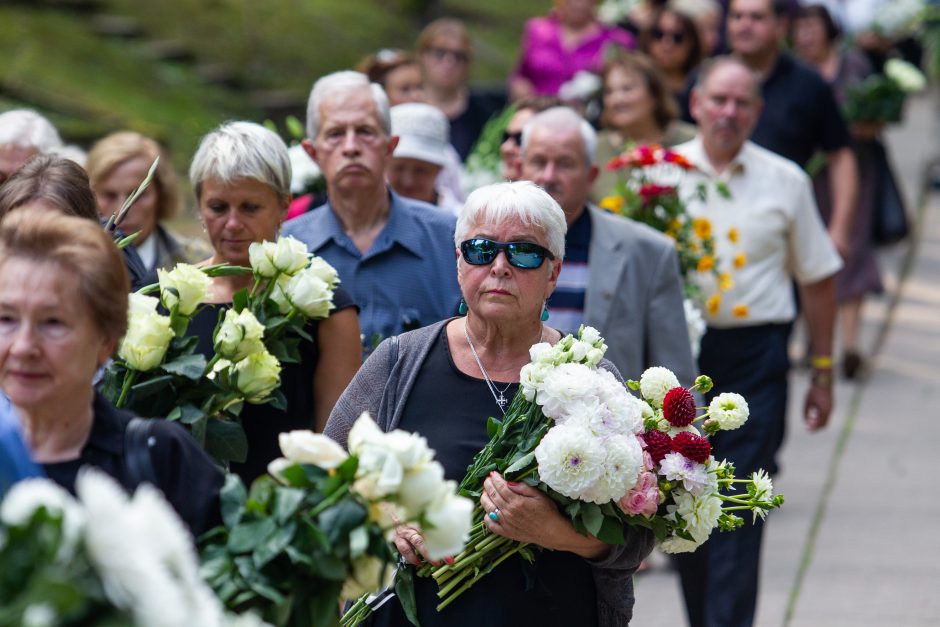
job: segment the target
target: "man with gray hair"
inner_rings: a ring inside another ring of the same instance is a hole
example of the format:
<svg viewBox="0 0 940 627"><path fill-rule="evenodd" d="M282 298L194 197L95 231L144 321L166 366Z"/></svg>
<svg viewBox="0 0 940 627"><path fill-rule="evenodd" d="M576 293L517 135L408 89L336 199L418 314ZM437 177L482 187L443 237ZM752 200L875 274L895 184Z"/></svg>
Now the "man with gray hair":
<svg viewBox="0 0 940 627"><path fill-rule="evenodd" d="M721 263L737 266L732 287L723 293L717 306L704 313L709 328L702 339L698 366L715 381L709 399L725 391L743 394L750 408L750 419L739 429L721 432L711 439L716 460L724 458L735 465L737 477L746 477L760 469L776 473L775 455L782 444L786 419L789 331L796 312L791 280L798 282L812 349L813 376L804 403L805 423L811 432L825 427L832 405L831 350L835 303L833 276L842 264L818 214L809 178L798 165L748 140L762 110L759 78L746 63L735 57L717 57L704 63L691 96L691 111L699 126L698 137L675 148L695 166L679 187L691 197L698 185L721 181L727 185L731 196L692 200L688 207L692 217L709 219L715 233L739 232L737 245L716 237L716 255ZM693 554L679 556L680 573L691 627L751 627L756 607L763 521L758 519L729 534L717 533ZM704 293L717 293L712 277L698 273Z"/></svg>
<svg viewBox="0 0 940 627"><path fill-rule="evenodd" d="M588 201L588 195L598 170L593 162L597 136L590 125L569 107L555 107L535 115L524 127L522 137L522 178L542 186L562 207L567 219L566 254L556 290L549 301L553 326L564 332L576 331L581 323L596 327L606 339L609 348L606 356L617 366L625 377L637 379L647 367L658 365L670 368L685 386L691 385L696 375L687 331L677 255L673 241L648 226L603 211Z"/></svg>
<svg viewBox="0 0 940 627"><path fill-rule="evenodd" d="M456 313L460 295L454 271L455 255L453 240L456 219L432 205L401 197L387 187L385 178L386 166L399 140L392 135L388 100L382 88L359 72L343 71L324 76L313 85L307 107L307 138L301 144L322 170L327 186L329 202L285 224L284 233L296 237L337 269L343 284L361 308L360 321L366 347L374 346L377 340L441 320Z"/></svg>
<svg viewBox="0 0 940 627"><path fill-rule="evenodd" d="M53 125L44 117L33 110L25 109L18 109L0 113L0 186L15 171L34 155L48 153L63 148L63 142Z"/></svg>

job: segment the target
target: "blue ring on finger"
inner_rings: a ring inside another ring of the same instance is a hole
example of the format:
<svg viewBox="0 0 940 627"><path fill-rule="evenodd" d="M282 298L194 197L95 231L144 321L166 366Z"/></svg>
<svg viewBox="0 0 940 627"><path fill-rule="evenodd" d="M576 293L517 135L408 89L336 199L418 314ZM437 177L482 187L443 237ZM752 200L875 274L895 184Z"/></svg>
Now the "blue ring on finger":
<svg viewBox="0 0 940 627"><path fill-rule="evenodd" d="M491 521L499 523L499 508L496 508L494 511L489 513L488 515Z"/></svg>

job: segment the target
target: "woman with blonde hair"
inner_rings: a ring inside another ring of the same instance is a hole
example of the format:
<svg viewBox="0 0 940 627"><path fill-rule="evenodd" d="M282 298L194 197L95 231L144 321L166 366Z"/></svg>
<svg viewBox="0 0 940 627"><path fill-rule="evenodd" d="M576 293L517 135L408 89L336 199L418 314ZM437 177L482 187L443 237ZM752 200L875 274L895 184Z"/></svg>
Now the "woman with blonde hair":
<svg viewBox="0 0 940 627"><path fill-rule="evenodd" d="M134 243L147 269L168 268L180 262L192 263L208 255L208 247L203 243L171 233L162 223L176 216L180 209L180 197L177 179L171 162L157 142L136 132L123 131L111 134L98 141L89 152L86 167L92 187L96 196L102 217L107 218L119 211L127 198L135 191L146 176L154 160L161 157L150 185L134 204L120 225L127 234L139 233Z"/></svg>

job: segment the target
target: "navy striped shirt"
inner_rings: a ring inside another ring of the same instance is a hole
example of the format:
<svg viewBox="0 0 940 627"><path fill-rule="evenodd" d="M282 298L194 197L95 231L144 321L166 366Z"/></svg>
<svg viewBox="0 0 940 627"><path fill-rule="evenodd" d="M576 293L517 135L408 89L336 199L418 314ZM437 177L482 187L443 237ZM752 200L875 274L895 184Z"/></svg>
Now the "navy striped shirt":
<svg viewBox="0 0 940 627"><path fill-rule="evenodd" d="M555 291L548 301L550 312L550 325L563 333L576 333L583 322L585 298L589 277L588 259L592 228L589 211L585 210L569 228L566 235L566 253Z"/></svg>

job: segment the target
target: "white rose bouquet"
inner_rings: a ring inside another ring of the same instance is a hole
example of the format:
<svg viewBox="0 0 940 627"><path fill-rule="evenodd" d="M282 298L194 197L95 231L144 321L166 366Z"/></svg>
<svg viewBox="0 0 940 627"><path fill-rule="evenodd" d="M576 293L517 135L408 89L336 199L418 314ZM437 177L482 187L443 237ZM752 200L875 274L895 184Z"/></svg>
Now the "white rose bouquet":
<svg viewBox="0 0 940 627"><path fill-rule="evenodd" d="M259 626L265 624L249 615L236 619L225 614L222 605L199 575L199 564L191 539L180 520L155 488L143 484L130 500L115 480L91 468L81 471L76 484L78 500L48 479L29 479L14 485L0 506L0 561L4 566L4 577L0 579L0 623L3 627L70 624L95 625L132 625L140 627L187 627L191 624L218 627L225 625Z"/></svg>
<svg viewBox="0 0 940 627"><path fill-rule="evenodd" d="M279 436L283 456L269 464L269 475L254 481L249 494L236 476L230 476L222 494L224 526L208 533L202 543L203 575L229 609L240 612L251 610L276 625L331 625L336 623L338 602L378 590L391 582L395 559L388 542L397 524L406 523L422 527L430 551L439 558L462 551L470 530L473 505L469 499L456 495L457 484L443 480L444 471L423 437L401 431L383 433L366 413L361 415L349 433L349 454L327 436L299 430Z"/></svg>
<svg viewBox="0 0 940 627"><path fill-rule="evenodd" d="M333 307L333 294L340 280L335 270L321 258L312 257L302 243L291 237L251 244L249 250L250 268L222 265L201 268L181 263L170 271L158 270L159 283L130 295L128 331L119 348L117 358L106 371L102 392L119 407L128 407L140 415L181 421L214 458L221 462L244 461L248 444L238 418L244 403L260 404L269 403L284 409L285 399L279 388L282 364L299 361L298 345L301 339L310 339L304 328L308 320L325 318ZM233 295L233 305L220 316L213 334L213 355L208 359L195 351L199 338L189 334L190 320L201 310L214 276L252 274L252 286Z"/></svg>
<svg viewBox="0 0 940 627"><path fill-rule="evenodd" d="M460 493L478 501L485 478L493 471L538 488L552 498L578 531L613 545L625 543L625 525L650 528L668 551L693 550L718 526L730 530L744 522L732 512L751 509L757 516L782 503L782 497L773 497L770 482L765 473L748 480L735 480L731 464L714 462L706 436L699 436L692 423L701 419L706 434L739 427L748 418L745 399L729 393L718 396L702 416L697 417L692 391L681 387L673 372L661 367L648 369L639 382L629 382L629 387L640 392L644 400L637 398L609 371L597 367L608 347L595 328L581 327L577 338L569 334L555 345L537 344L530 349L531 362L520 371L520 388L502 421L491 417L488 423L490 442L478 453L460 486ZM422 566L416 575L433 577L439 586L440 611L513 553L531 561L539 548L491 534L483 522L484 511L477 505L467 548L449 564ZM396 591L407 614L414 595L400 571ZM700 377L692 389L705 393L712 387L708 377ZM365 613L344 616L342 625L354 625L363 620ZM747 495L722 494L747 483Z"/></svg>
<svg viewBox="0 0 940 627"><path fill-rule="evenodd" d="M883 72L870 75L860 82L848 86L843 111L848 122L892 123L902 121L904 104L909 94L921 91L926 87L926 78L916 66L900 59L890 59L884 64Z"/></svg>

